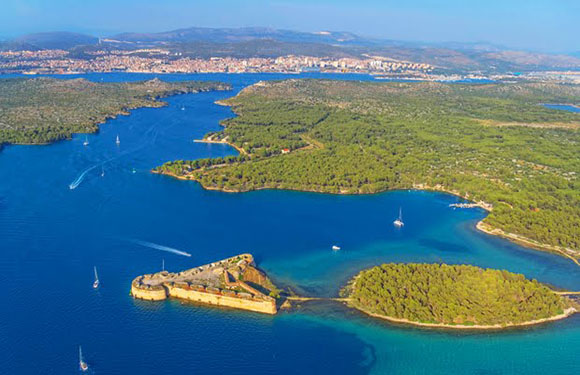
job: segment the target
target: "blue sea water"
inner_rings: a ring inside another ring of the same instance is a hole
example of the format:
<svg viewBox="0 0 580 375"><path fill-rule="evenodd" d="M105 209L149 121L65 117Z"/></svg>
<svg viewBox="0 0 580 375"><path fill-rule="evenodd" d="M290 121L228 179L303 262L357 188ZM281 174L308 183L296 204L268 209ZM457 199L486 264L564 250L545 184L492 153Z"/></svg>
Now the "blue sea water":
<svg viewBox="0 0 580 375"><path fill-rule="evenodd" d="M574 112L580 112L580 108L572 105L564 104L544 104L545 107L552 109L560 110L564 110Z"/></svg>
<svg viewBox="0 0 580 375"><path fill-rule="evenodd" d="M165 80L210 79L233 83L234 92L214 92L170 97L168 107L139 109L101 125L100 133L88 136L89 146L83 146L84 135L47 146L8 146L0 152L0 374L72 374L78 372L77 345L81 345L93 374L308 374L312 373L377 374L569 374L580 372L580 315L542 326L493 333L448 332L399 326L368 318L335 302L304 303L294 311L271 316L242 311L207 307L175 301L151 302L135 300L129 295L130 283L135 276L160 270L163 258L168 271L177 271L243 252L253 252L259 265L279 283L308 296L335 296L346 280L363 268L384 262L433 262L466 263L510 270L562 288L580 289L580 268L564 258L532 250L477 232L474 226L486 214L478 209L452 209L447 206L458 198L443 194L401 191L365 196L340 196L284 191L264 191L234 194L203 190L199 185L149 173L150 168L169 160L231 155L236 151L226 146L192 143L208 132L219 129L218 121L233 115L229 108L212 104L259 80L289 78L281 75L163 75ZM153 76L133 74L90 74L84 76L95 81L139 80ZM192 253L186 257L141 246L135 241L146 241ZM295 78L373 79L366 76L308 74ZM406 227L398 231L391 225L401 206ZM92 290L93 266L98 267L102 285L98 291ZM74 180L81 180L76 190L68 187ZM337 253L330 249L335 243L343 248ZM122 144L114 144L118 134Z"/></svg>

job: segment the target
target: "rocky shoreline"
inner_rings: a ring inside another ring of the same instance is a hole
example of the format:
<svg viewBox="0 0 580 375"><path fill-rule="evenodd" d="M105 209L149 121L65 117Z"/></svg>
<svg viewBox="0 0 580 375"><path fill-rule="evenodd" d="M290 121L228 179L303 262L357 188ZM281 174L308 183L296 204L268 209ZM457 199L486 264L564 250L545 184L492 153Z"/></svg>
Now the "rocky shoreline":
<svg viewBox="0 0 580 375"><path fill-rule="evenodd" d="M505 232L498 228L493 227L482 220L477 223L476 228L481 231L489 235L498 236L509 240L523 246L537 250L549 252L568 258L573 261L576 265L580 266L580 261L577 259L580 258L580 254L575 254L573 250L559 247L547 244L543 244L519 235Z"/></svg>

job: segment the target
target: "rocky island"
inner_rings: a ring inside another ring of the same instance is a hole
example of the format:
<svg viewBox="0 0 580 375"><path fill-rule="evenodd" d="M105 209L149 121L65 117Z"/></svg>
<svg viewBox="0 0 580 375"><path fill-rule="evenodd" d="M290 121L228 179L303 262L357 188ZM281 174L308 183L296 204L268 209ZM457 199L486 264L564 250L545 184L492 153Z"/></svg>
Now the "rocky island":
<svg viewBox="0 0 580 375"><path fill-rule="evenodd" d="M463 329L498 329L537 324L565 318L575 313L578 307L574 301L552 290L535 280L528 280L523 275L501 270L484 269L468 265L426 264L385 264L359 272L341 292L347 299L349 305L369 315L394 322L429 327Z"/></svg>
<svg viewBox="0 0 580 375"><path fill-rule="evenodd" d="M263 271L256 268L252 254L241 254L236 256L212 263L176 273L170 273L166 271L139 276L132 281L131 290L133 297L146 300L159 301L172 297L211 305L234 308L269 314L277 314L276 297L279 297L279 291Z"/></svg>

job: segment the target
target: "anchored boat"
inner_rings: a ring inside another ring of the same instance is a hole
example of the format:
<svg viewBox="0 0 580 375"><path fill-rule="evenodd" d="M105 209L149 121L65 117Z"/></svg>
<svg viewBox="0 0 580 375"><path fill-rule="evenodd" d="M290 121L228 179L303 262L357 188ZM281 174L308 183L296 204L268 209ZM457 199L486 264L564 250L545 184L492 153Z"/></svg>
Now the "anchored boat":
<svg viewBox="0 0 580 375"><path fill-rule="evenodd" d="M402 220L402 209L400 208L399 212L399 216L393 223L394 226L399 228L404 226L404 222Z"/></svg>

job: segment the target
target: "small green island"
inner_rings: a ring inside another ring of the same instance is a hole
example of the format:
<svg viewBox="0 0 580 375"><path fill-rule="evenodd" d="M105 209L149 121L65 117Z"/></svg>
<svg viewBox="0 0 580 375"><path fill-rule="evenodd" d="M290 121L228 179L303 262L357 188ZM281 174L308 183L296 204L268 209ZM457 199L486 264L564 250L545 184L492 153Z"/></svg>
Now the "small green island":
<svg viewBox="0 0 580 375"><path fill-rule="evenodd" d="M156 168L154 172L199 182L204 188L232 192L242 192L261 189L285 189L340 194L367 194L398 189L432 190L450 193L468 200L489 212L477 227L488 234L503 236L526 246L551 251L580 263L580 113L548 108L545 103L580 105L580 85L536 82L469 84L335 81L327 80L286 80L261 82L242 90L237 96L219 103L231 107L238 116L224 121L222 131L209 134L201 141L230 144L240 152L238 156L208 159L172 161Z"/></svg>
<svg viewBox="0 0 580 375"><path fill-rule="evenodd" d="M349 305L369 315L395 322L430 327L469 329L495 329L536 324L565 318L575 313L577 306L573 301L555 292L535 280L528 280L523 275L501 270L484 269L469 265L425 264L391 264L378 266L362 271L350 281L340 294L348 300Z"/></svg>
<svg viewBox="0 0 580 375"><path fill-rule="evenodd" d="M168 104L158 99L173 95L215 90L228 90L232 87L228 84L217 82L186 81L180 82L165 82L158 79L135 82L92 82L86 79L18 78L0 79L0 148L5 144L44 144L55 141L70 138L73 133L93 133L98 131L98 125L118 115L127 114L129 110L144 107L161 107Z"/></svg>
<svg viewBox="0 0 580 375"><path fill-rule="evenodd" d="M428 327L450 329L500 329L539 324L566 318L580 310L580 304L572 298L579 292L556 292L535 280L528 280L522 275L502 270L484 269L469 265L425 264L385 264L362 271L348 282L337 298L311 297L297 296L289 290L280 289L271 281L268 275L257 267L251 254L241 254L183 271L172 273L165 271L138 276L131 283L131 294L134 298L151 301L158 301L175 298L203 305L238 309L273 315L282 311L292 311L305 302L332 301L343 303L368 315L393 322Z"/></svg>

